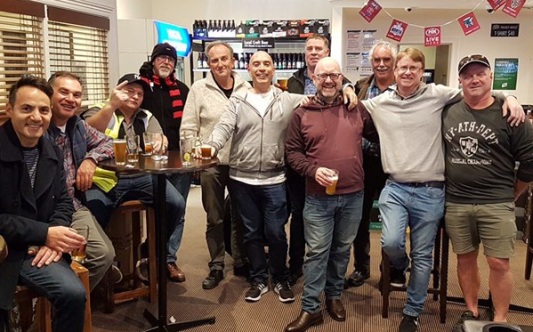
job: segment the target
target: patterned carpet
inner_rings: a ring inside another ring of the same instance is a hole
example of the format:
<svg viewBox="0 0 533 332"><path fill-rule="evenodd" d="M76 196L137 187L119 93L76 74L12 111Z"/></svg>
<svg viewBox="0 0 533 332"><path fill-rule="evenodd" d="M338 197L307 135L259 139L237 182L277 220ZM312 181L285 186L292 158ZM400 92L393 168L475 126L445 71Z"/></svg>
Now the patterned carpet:
<svg viewBox="0 0 533 332"><path fill-rule="evenodd" d="M231 258L226 258L225 278L217 288L207 291L202 289L201 283L208 273L207 264L209 257L205 241L205 214L201 206L200 188L192 188L189 198L183 244L179 252L178 260L180 268L186 273L187 281L181 284L168 283L168 308L169 318L179 321L192 320L215 315L217 323L189 329L188 331L217 332L258 332L283 331L285 326L297 316L300 310L300 298L304 282L300 279L293 289L298 298L291 304L284 304L278 301L277 295L271 290L257 303L248 303L244 301L244 294L248 288L246 280L233 276ZM397 331L401 319L402 307L405 300L405 292L392 292L388 319L381 318L381 298L377 286L379 275L378 263L380 259L379 233L371 233L373 263L370 280L360 288L350 288L343 293L342 299L347 311L347 320L343 322L336 322L325 313L324 324L309 329L310 332L326 331L330 332L367 331ZM114 314L105 314L100 311L93 312L93 332L116 331L140 331L150 327L142 313L148 301L140 300L117 305ZM527 246L521 241L517 241L516 254L512 261L515 284L512 300L513 304L533 308L533 280L529 281L524 280L525 251ZM438 303L428 296L421 320L419 331L451 331L453 323L460 315L464 309L464 305L448 302L446 324L439 324ZM449 296L460 297L461 293L457 283L455 254L450 253L449 272ZM523 325L533 325L533 314L511 312L508 318L511 323ZM482 298L488 296L487 273L486 261L479 259L482 270ZM351 262L348 273L352 271Z"/></svg>

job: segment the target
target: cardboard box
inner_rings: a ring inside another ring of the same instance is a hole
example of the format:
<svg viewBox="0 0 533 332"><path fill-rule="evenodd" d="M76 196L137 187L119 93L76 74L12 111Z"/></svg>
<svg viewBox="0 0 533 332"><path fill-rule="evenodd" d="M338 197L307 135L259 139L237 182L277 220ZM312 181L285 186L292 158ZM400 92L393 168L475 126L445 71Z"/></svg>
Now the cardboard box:
<svg viewBox="0 0 533 332"><path fill-rule="evenodd" d="M260 37L264 38L267 37L273 37L273 32L275 21L271 20L262 20L260 26Z"/></svg>
<svg viewBox="0 0 533 332"><path fill-rule="evenodd" d="M279 20L274 22L273 27L272 36L276 38L282 38L287 36L288 25L288 21L286 20Z"/></svg>
<svg viewBox="0 0 533 332"><path fill-rule="evenodd" d="M287 37L299 37L300 31L300 21L298 20L290 20L289 22L288 20L287 33Z"/></svg>
<svg viewBox="0 0 533 332"><path fill-rule="evenodd" d="M246 21L245 34L245 38L257 38L259 37L260 29L260 20L248 20Z"/></svg>
<svg viewBox="0 0 533 332"><path fill-rule="evenodd" d="M301 20L300 24L299 35L300 38L306 38L311 36L314 34L314 30L315 20Z"/></svg>
<svg viewBox="0 0 533 332"><path fill-rule="evenodd" d="M320 34L322 35L329 34L330 22L330 20L328 19L320 19L315 21L314 29L314 33Z"/></svg>

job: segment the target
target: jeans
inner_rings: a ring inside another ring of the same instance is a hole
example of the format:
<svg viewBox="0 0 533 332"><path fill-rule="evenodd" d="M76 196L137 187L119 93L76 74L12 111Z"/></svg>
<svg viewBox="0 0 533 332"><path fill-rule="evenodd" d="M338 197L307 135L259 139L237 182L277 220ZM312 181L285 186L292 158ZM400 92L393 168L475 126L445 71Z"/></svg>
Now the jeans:
<svg viewBox="0 0 533 332"><path fill-rule="evenodd" d="M311 313L317 313L320 309L320 295L323 290L327 299L339 299L344 286L344 280L350 256L350 248L356 235L361 218L363 195L363 191L355 193L342 195L322 196L315 196L307 195L305 199L305 205L303 213L305 238L307 245L307 251L304 264L304 289L302 297L302 310Z"/></svg>
<svg viewBox="0 0 533 332"><path fill-rule="evenodd" d="M383 171L380 157L376 157L364 153L363 159L364 179L364 193L361 222L355 239L353 243L354 261L354 269L364 274L370 273L370 218L375 196L380 194L385 184L387 176Z"/></svg>
<svg viewBox="0 0 533 332"><path fill-rule="evenodd" d="M305 178L289 167L287 170L287 185L289 193L291 218L290 225L289 258L289 270L293 273L299 273L303 266L305 251L304 227L303 212L305 201Z"/></svg>
<svg viewBox="0 0 533 332"><path fill-rule="evenodd" d="M248 257L250 266L250 277L253 282L267 284L269 275L267 266L269 265L273 283L282 282L288 280L288 272L286 264L287 250L287 238L284 226L287 220L287 203L285 183L269 185L251 185L230 179L229 186L231 197L235 199L244 225L244 247ZM264 248L265 240L269 247L269 261L268 265Z"/></svg>
<svg viewBox="0 0 533 332"><path fill-rule="evenodd" d="M105 228L114 209L124 202L132 200L139 200L146 204L153 205L153 184L151 175L144 175L137 177L120 177L116 186L110 192L105 193L98 188L92 188L85 193L86 200L85 204L91 211L99 223ZM167 263L173 263L176 261L176 255L181 243L184 225L185 202L182 196L171 183L167 179L166 192L166 208L167 223L169 232L167 238ZM169 238L173 238L173 244L168 240Z"/></svg>
<svg viewBox="0 0 533 332"><path fill-rule="evenodd" d="M71 228L78 230L84 227L88 227L89 233L86 249L86 259L83 265L88 269L89 273L90 289L93 290L103 278L111 265L115 257L115 252L112 243L100 225L95 219L87 207L81 207L80 209L76 210L72 216Z"/></svg>
<svg viewBox="0 0 533 332"><path fill-rule="evenodd" d="M229 184L229 166L225 165L219 165L215 167L208 169L201 173L202 201L204 209L207 215L206 235L206 240L211 259L208 265L211 270L223 270L225 265L224 260L225 255L224 228L225 204L225 191ZM242 222L239 217L231 216L231 251L234 262L234 266L242 266L247 263L246 257L243 257L244 248L243 241L243 229ZM231 206L236 205L232 201ZM232 208L231 210L237 210Z"/></svg>
<svg viewBox="0 0 533 332"><path fill-rule="evenodd" d="M86 302L86 295L84 286L64 258L61 258L58 262L39 268L31 265L33 257L28 257L24 260L20 274L20 282L43 295L50 301L56 310L52 328L53 332L82 332L84 324L84 314Z"/></svg>
<svg viewBox="0 0 533 332"><path fill-rule="evenodd" d="M382 233L381 240L382 248L389 257L392 266L397 269L405 271L410 263L406 253L406 230L409 225L411 248L410 256L411 260L411 270L407 290L407 300L403 310L406 315L419 316L422 311L427 294L432 266L432 255L434 247L434 242L440 221L443 217L444 209L445 190L440 188L426 187L413 187L388 180L380 196L379 203L380 212L382 217Z"/></svg>
<svg viewBox="0 0 533 332"><path fill-rule="evenodd" d="M176 255L180 247L183 234L185 218L185 213L187 200L192 180L192 173L175 173L167 176L170 182L178 192L183 197L184 203L183 213L181 218L178 222L178 225L170 235L168 243L168 247L169 257L167 257L167 262L176 262ZM174 252L174 255L170 254Z"/></svg>

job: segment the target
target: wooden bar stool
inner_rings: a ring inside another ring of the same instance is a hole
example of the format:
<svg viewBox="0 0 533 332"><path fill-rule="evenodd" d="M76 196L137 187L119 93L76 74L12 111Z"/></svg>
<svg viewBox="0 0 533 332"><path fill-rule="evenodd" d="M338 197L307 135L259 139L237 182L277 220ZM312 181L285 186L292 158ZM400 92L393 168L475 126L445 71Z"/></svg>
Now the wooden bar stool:
<svg viewBox="0 0 533 332"><path fill-rule="evenodd" d="M19 313L19 318L18 320L21 331L27 331L35 320L38 332L52 332L52 306L49 301L26 286L19 285L16 290L15 297L15 301L18 307ZM71 267L82 282L86 291L86 301L84 323L84 332L92 332L92 322L90 298L89 273L87 269L77 262L73 261ZM35 319L33 319L33 299L37 298L35 309Z"/></svg>
<svg viewBox="0 0 533 332"><path fill-rule="evenodd" d="M440 223L435 240L435 246L433 256L433 265L431 273L433 282L428 289L428 293L433 295L433 301L439 301L440 321L443 325L446 320L447 285L449 250L449 239L444 226L444 222ZM386 253L382 249L382 261L381 265L382 277L381 281L382 307L382 318L388 318L389 304L389 296L392 291L407 291L406 287L398 287L390 285L390 261Z"/></svg>
<svg viewBox="0 0 533 332"><path fill-rule="evenodd" d="M114 292L113 285L110 279L111 274L109 270L105 278L106 297L104 309L106 313L113 313L115 304L136 299L140 297L148 296L151 303L157 303L157 282L156 259L156 240L155 217L153 208L144 204L138 200L125 202L113 211L109 225L114 224L115 227L131 221L131 226L132 234L131 238L132 244L132 252L130 265L134 266L137 261L141 259L139 248L142 241L142 222L141 213L146 210L147 235L149 267L149 282L148 287L143 284L142 281L135 277L135 273L124 277L132 279L132 288L124 291ZM112 242L114 237L110 236ZM125 234L117 234L120 236Z"/></svg>

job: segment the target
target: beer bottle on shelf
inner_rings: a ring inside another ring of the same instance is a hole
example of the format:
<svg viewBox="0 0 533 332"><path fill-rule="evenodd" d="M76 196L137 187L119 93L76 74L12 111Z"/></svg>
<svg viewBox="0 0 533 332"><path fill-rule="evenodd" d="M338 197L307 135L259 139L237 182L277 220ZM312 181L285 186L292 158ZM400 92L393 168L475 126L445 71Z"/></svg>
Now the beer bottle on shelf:
<svg viewBox="0 0 533 332"><path fill-rule="evenodd" d="M197 67L198 69L202 69L203 67L203 52L199 52L198 55L197 63Z"/></svg>
<svg viewBox="0 0 533 332"><path fill-rule="evenodd" d="M203 37L206 38L208 37L208 27L207 20L203 20L202 28L203 32Z"/></svg>
<svg viewBox="0 0 533 332"><path fill-rule="evenodd" d="M288 68L289 64L289 55L290 54L286 53L284 58L283 69L290 69Z"/></svg>
<svg viewBox="0 0 533 332"><path fill-rule="evenodd" d="M295 55L297 56L296 68L299 69L303 67L302 62L302 55L303 54L299 53Z"/></svg>
<svg viewBox="0 0 533 332"><path fill-rule="evenodd" d="M202 68L209 68L208 63L208 57L206 53L201 53L203 54L202 61Z"/></svg>
<svg viewBox="0 0 533 332"><path fill-rule="evenodd" d="M273 61L273 65L275 69L279 69L279 64L278 55L277 53L273 53L272 55Z"/></svg>
<svg viewBox="0 0 533 332"><path fill-rule="evenodd" d="M238 55L237 53L233 53L234 65L234 69L239 69L239 62Z"/></svg>
<svg viewBox="0 0 533 332"><path fill-rule="evenodd" d="M241 57L239 59L239 64L238 68L240 69L244 69L246 68L245 65L244 53L241 53Z"/></svg>

